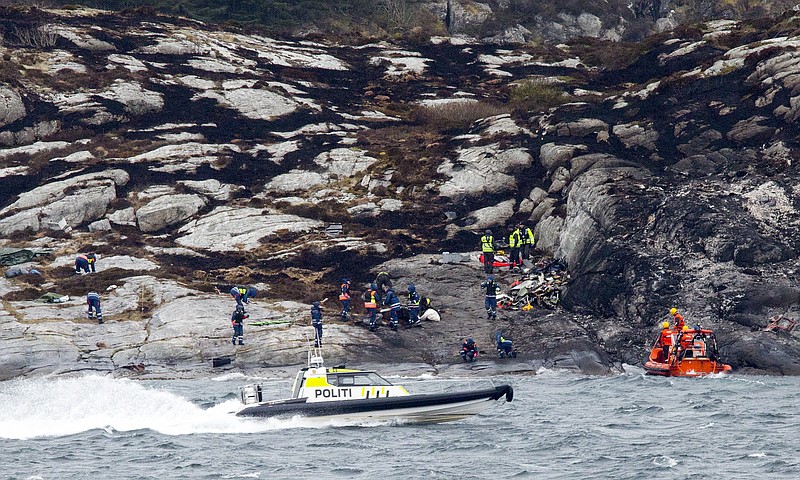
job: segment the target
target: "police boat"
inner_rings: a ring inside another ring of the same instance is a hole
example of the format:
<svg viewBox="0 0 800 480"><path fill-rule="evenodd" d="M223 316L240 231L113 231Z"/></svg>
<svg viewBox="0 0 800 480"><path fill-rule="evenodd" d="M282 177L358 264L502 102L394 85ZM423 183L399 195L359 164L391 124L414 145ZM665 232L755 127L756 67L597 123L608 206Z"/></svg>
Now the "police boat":
<svg viewBox="0 0 800 480"><path fill-rule="evenodd" d="M301 369L294 380L291 398L271 401L262 400L264 391L261 385L255 384L240 387L240 399L245 406L235 414L242 417L288 417L299 416L348 421L399 421L403 423L434 423L460 420L476 414L489 407L493 402L502 398L509 402L513 400L513 388L509 385L494 386L487 388L454 392L421 394L411 394L402 386L394 385L373 371L354 370L341 367L324 367L321 349L314 347L308 351L308 366Z"/></svg>

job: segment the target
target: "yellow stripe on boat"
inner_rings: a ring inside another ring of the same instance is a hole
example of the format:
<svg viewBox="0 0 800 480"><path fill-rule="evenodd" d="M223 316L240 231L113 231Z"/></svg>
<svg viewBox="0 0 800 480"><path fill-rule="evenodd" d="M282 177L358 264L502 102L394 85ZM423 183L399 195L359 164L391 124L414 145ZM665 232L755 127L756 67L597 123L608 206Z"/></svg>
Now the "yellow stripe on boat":
<svg viewBox="0 0 800 480"><path fill-rule="evenodd" d="M325 387L332 386L327 383L327 382L325 378L318 378L310 377L312 378L307 378L305 382L305 387Z"/></svg>

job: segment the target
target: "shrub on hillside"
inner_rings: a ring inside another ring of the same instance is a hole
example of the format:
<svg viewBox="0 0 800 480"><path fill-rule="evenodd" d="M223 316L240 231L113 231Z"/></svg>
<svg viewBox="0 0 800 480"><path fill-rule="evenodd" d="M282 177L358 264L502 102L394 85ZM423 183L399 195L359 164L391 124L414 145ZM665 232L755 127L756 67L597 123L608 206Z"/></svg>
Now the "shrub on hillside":
<svg viewBox="0 0 800 480"><path fill-rule="evenodd" d="M567 102L571 99L558 85L550 83L540 79L532 79L520 82L513 86L510 95L509 101L514 110L527 112L534 111L541 111Z"/></svg>
<svg viewBox="0 0 800 480"><path fill-rule="evenodd" d="M608 70L616 70L624 68L635 62L644 51L644 45L640 42L619 42L586 37L581 37L570 44L570 51L579 57L586 65L598 67Z"/></svg>
<svg viewBox="0 0 800 480"><path fill-rule="evenodd" d="M421 105L414 108L410 115L413 122L441 131L453 129L466 129L475 121L487 117L508 113L508 109L486 102L480 101L476 102L470 101L455 101L448 103Z"/></svg>

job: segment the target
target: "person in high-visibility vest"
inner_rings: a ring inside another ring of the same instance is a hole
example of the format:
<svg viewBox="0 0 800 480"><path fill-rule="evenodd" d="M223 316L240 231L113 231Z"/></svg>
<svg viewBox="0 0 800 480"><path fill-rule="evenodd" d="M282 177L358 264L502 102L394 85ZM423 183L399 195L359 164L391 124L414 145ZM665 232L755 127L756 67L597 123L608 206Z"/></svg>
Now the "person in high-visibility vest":
<svg viewBox="0 0 800 480"><path fill-rule="evenodd" d="M369 288L364 294L364 306L369 316L369 330L374 332L376 328L376 320L378 297L376 284L372 283Z"/></svg>
<svg viewBox="0 0 800 480"><path fill-rule="evenodd" d="M237 306L244 306L244 304L248 304L251 298L255 298L258 292L254 287L236 286L230 289L230 294L236 302Z"/></svg>
<svg viewBox="0 0 800 480"><path fill-rule="evenodd" d="M493 273L493 267L495 251L494 239L491 230L487 229L481 239L481 249L483 257L484 273L489 274Z"/></svg>
<svg viewBox="0 0 800 480"><path fill-rule="evenodd" d="M522 247L522 260L529 259L535 246L535 236L531 228L528 227L523 224L520 224L520 230L523 244Z"/></svg>
<svg viewBox="0 0 800 480"><path fill-rule="evenodd" d="M510 226L509 228L510 232L508 241L510 249L510 265L509 270L512 270L516 267L522 267L522 262L520 255L521 248L523 244L520 230Z"/></svg>

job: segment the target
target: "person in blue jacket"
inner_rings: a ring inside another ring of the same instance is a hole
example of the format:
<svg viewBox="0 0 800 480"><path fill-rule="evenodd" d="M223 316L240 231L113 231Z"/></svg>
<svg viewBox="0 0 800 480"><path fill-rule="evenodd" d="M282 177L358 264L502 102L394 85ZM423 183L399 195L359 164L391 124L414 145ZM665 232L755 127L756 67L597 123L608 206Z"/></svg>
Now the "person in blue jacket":
<svg viewBox="0 0 800 480"><path fill-rule="evenodd" d="M346 278L342 278L342 283L340 287L340 292L339 299L342 304L341 322L347 322L351 299L350 290L350 280Z"/></svg>
<svg viewBox="0 0 800 480"><path fill-rule="evenodd" d="M416 325L420 323L419 315L420 309L420 296L416 291L415 284L409 284L408 289L408 303L407 307L409 311L409 325Z"/></svg>
<svg viewBox="0 0 800 480"><path fill-rule="evenodd" d="M243 328L244 320L248 318L248 316L245 312L243 305L237 305L231 317L231 321L234 333L233 332L232 343L235 346L238 338L238 345L244 345L243 340Z"/></svg>
<svg viewBox="0 0 800 480"><path fill-rule="evenodd" d="M94 291L90 291L87 295L87 303L88 307L87 314L89 320L93 320L93 314L95 314L99 324L103 324L103 317L101 309L100 300L100 295Z"/></svg>
<svg viewBox="0 0 800 480"><path fill-rule="evenodd" d="M315 347L322 347L322 337L323 333L322 316L321 309L319 301L315 301L312 305L311 311L312 325L315 329Z"/></svg>
<svg viewBox="0 0 800 480"><path fill-rule="evenodd" d="M384 299L382 303L386 306L390 306L390 325L392 330L396 331L398 327L398 312L401 307L400 300L391 287L386 290Z"/></svg>
<svg viewBox="0 0 800 480"><path fill-rule="evenodd" d="M506 339L501 332L497 332L495 337L496 339L498 354L500 358L510 357L508 358L516 357L516 352L514 352L513 343L510 339Z"/></svg>
<svg viewBox="0 0 800 480"><path fill-rule="evenodd" d="M487 313L487 320L495 320L497 315L497 294L500 290L500 287L495 283L493 275L489 275L486 280L481 284L481 288L485 290L485 306Z"/></svg>
<svg viewBox="0 0 800 480"><path fill-rule="evenodd" d="M248 303L250 298L255 298L258 292L254 287L234 286L230 291L231 296L235 299L237 306L243 306Z"/></svg>
<svg viewBox="0 0 800 480"><path fill-rule="evenodd" d="M80 275L81 271L88 274L90 272L95 273L96 271L95 267L96 261L96 256L92 253L87 254L80 254L76 257L75 262L75 273Z"/></svg>

